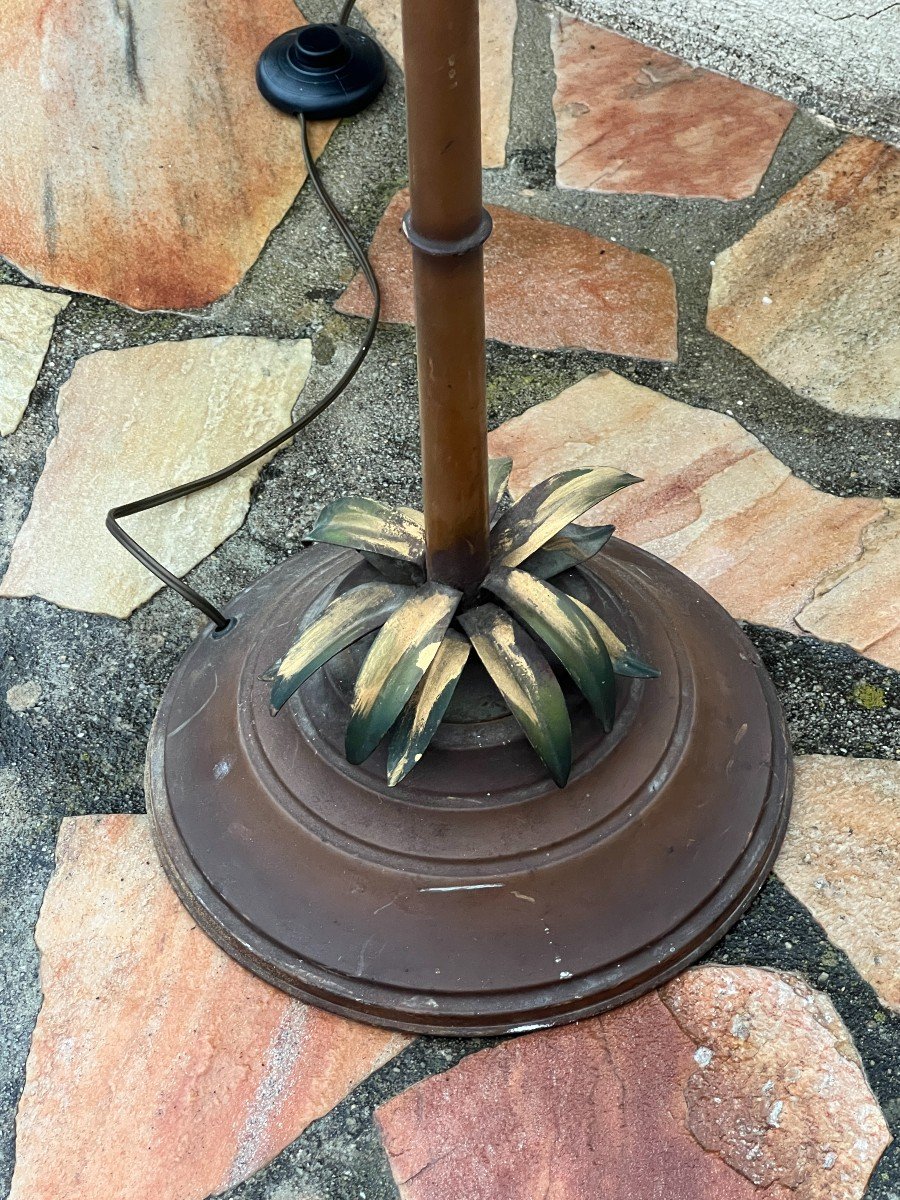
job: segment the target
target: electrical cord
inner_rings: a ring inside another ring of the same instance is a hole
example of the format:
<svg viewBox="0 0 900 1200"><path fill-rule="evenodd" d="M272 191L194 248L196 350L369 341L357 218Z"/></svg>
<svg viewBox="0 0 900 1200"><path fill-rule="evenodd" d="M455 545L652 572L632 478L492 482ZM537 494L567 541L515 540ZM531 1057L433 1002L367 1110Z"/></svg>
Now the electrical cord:
<svg viewBox="0 0 900 1200"><path fill-rule="evenodd" d="M343 392L357 373L367 355L376 334L381 305L380 288L367 254L324 185L309 144L308 125L305 115L300 112L299 117L304 162L313 188L337 229L344 243L358 263L373 296L373 307L362 343L350 364L336 384L299 419L258 447L229 465L207 475L145 498L111 508L106 516L106 527L113 537L146 568L201 612L214 624L217 631L224 631L231 623L218 608L196 590L173 574L121 527L119 521L130 516L148 511L206 489L230 477L276 449L303 429L326 410ZM346 0L339 22L345 24L356 0Z"/></svg>

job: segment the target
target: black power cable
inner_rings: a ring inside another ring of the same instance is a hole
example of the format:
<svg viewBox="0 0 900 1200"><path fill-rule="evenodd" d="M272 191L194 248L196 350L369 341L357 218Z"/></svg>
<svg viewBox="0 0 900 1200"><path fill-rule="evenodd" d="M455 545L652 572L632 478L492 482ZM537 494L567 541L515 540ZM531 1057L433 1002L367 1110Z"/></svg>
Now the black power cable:
<svg viewBox="0 0 900 1200"><path fill-rule="evenodd" d="M367 355L376 334L381 302L379 285L367 255L344 217L325 187L310 149L307 118L300 112L299 117L303 155L309 178L317 195L340 233L342 239L360 267L373 296L373 307L362 343L352 361L336 384L299 419L258 447L229 465L198 479L171 488L151 496L114 507L106 515L106 528L139 562L206 616L220 632L229 626L229 621L219 609L197 591L173 574L130 536L118 523L124 518L153 509L208 488L230 477L276 449L299 432L320 415L341 395L358 371ZM345 24L356 0L346 0L339 22Z"/></svg>

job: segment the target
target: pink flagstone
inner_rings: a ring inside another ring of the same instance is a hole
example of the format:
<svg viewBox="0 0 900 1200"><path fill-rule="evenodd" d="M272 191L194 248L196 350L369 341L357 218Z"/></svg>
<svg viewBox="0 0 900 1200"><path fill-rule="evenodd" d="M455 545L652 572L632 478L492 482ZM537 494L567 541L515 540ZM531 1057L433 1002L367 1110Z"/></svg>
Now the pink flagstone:
<svg viewBox="0 0 900 1200"><path fill-rule="evenodd" d="M69 304L69 297L36 289L10 285L0 285L0 439L14 432L26 408L50 343L56 317Z"/></svg>
<svg viewBox="0 0 900 1200"><path fill-rule="evenodd" d="M552 38L557 80L553 104L557 123L556 175L559 186L605 192L628 192L736 200L754 194L795 109L790 103L721 75L692 67L683 61L563 13L553 15Z"/></svg>
<svg viewBox="0 0 900 1200"><path fill-rule="evenodd" d="M99 294L140 309L193 307L206 304L230 290L254 262L271 230L281 219L305 179L297 122L269 106L257 92L254 75L257 56L272 37L304 22L291 0L262 0L234 5L227 0L81 0L77 3L26 3L15 0L0 23L0 252L31 277L46 284ZM334 125L330 122L315 128L316 150L322 148Z"/></svg>
<svg viewBox="0 0 900 1200"><path fill-rule="evenodd" d="M263 983L225 956L196 926L167 883L156 858L144 816L113 816L64 819L57 849L57 868L46 895L35 935L41 954L42 1005L30 1050L16 1130L16 1166L9 1200L199 1200L248 1178L409 1040L312 1009Z"/></svg>
<svg viewBox="0 0 900 1200"><path fill-rule="evenodd" d="M503 166L506 159L506 145L509 131L513 78L513 51L517 18L517 0L480 0L479 8L480 24L479 32L480 42L482 153L483 166L488 168ZM403 52L400 7L400 0L357 0L357 9L371 25L382 47L403 67Z"/></svg>
<svg viewBox="0 0 900 1200"><path fill-rule="evenodd" d="M493 232L485 246L485 297L487 338L540 349L577 347L650 359L674 361L677 357L677 311L674 280L668 268L653 258L566 225L531 217L501 206L487 206L494 220ZM414 323L410 247L399 227L409 203L408 191L395 194L376 231L369 253L382 287L382 321ZM368 316L372 300L361 275L357 275L336 306L341 312Z"/></svg>
<svg viewBox="0 0 900 1200"><path fill-rule="evenodd" d="M756 1200L859 1200L889 1135L847 1032L829 1001L793 977L755 968L709 966L692 970L659 992L597 1018L546 1032L533 1033L471 1056L446 1073L417 1084L379 1109L376 1118L402 1200L529 1200L533 1198L627 1200Z"/></svg>
<svg viewBox="0 0 900 1200"><path fill-rule="evenodd" d="M870 498L838 498L817 490L797 476L732 417L687 405L605 371L586 378L490 434L491 453L513 456L512 493L517 496L556 471L583 465L615 465L641 476L644 481L604 503L587 519L615 524L621 536L647 548L694 578L739 619L842 641L892 667L900 667L900 598L896 584L900 569L900 506Z"/></svg>
<svg viewBox="0 0 900 1200"><path fill-rule="evenodd" d="M861 759L833 756L799 756L796 760L796 786L788 832L775 869L781 879L821 924L832 942L847 953L857 970L873 987L883 1003L900 1012L900 770L900 762Z"/></svg>
<svg viewBox="0 0 900 1200"><path fill-rule="evenodd" d="M864 416L900 419L900 150L867 139L851 138L792 188L742 239L716 256L707 319L709 329L738 348L784 385L838 412Z"/></svg>
<svg viewBox="0 0 900 1200"><path fill-rule="evenodd" d="M311 342L232 336L191 339L89 354L79 359L57 398L58 434L51 442L28 516L16 537L8 568L0 583L0 596L38 595L61 606L126 617L163 585L116 542L105 529L105 515L111 507L207 474L236 459L287 426L311 364ZM128 519L127 528L150 553L180 577L241 526L249 507L251 487L263 465L264 460L173 508L160 509Z"/></svg>
<svg viewBox="0 0 900 1200"><path fill-rule="evenodd" d="M871 657L894 667L900 667L900 501L887 499L883 503L883 514L864 531L861 558L844 565L817 585L814 596L796 619L804 630L827 640L845 640Z"/></svg>

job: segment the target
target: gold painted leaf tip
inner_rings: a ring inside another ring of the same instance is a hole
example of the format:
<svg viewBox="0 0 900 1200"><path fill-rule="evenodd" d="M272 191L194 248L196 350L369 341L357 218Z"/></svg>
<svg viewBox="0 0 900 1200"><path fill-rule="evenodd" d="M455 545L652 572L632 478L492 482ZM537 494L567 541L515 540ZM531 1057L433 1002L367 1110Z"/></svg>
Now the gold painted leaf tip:
<svg viewBox="0 0 900 1200"><path fill-rule="evenodd" d="M323 508L304 540L333 544L417 563L424 561L425 545L424 519L421 513L410 508L387 505L373 499L360 496L349 496L333 501Z"/></svg>
<svg viewBox="0 0 900 1200"><path fill-rule="evenodd" d="M558 786L565 787L572 766L572 742L571 725L563 694L553 671L540 649L521 625L497 605L488 603L460 614L459 620L483 664L533 747Z"/></svg>
<svg viewBox="0 0 900 1200"><path fill-rule="evenodd" d="M434 658L462 597L460 592L446 585L427 583L414 591L408 600L392 614L382 627L363 664L356 682L349 721L345 736L345 752L349 763L358 764L367 759L391 727Z"/></svg>
<svg viewBox="0 0 900 1200"><path fill-rule="evenodd" d="M518 566L574 520L621 489L639 481L637 477L613 467L594 467L561 472L534 486L498 519L491 532L491 553L493 562L509 567Z"/></svg>
<svg viewBox="0 0 900 1200"><path fill-rule="evenodd" d="M291 696L319 667L355 641L383 625L388 619L414 592L412 587L386 582L372 582L359 585L330 601L321 615L304 627L276 667L270 697L273 710L276 714Z"/></svg>
<svg viewBox="0 0 900 1200"><path fill-rule="evenodd" d="M497 596L534 635L547 645L588 700L595 715L601 722L606 732L611 730L615 718L616 688L613 667L609 653L596 626L568 595L544 580L538 579L521 570L499 570L492 573L485 582L485 587Z"/></svg>
<svg viewBox="0 0 900 1200"><path fill-rule="evenodd" d="M453 629L448 629L433 660L406 704L395 724L388 747L387 774L388 785L394 787L419 763L444 717L472 648L467 638Z"/></svg>

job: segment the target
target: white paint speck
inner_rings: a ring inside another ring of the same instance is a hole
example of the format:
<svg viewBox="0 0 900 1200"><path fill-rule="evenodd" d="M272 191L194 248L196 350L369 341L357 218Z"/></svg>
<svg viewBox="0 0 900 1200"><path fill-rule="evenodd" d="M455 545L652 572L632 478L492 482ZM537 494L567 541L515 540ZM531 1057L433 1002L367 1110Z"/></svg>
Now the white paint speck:
<svg viewBox="0 0 900 1200"><path fill-rule="evenodd" d="M713 1052L709 1047L701 1046L695 1052L693 1058L698 1065L704 1068L708 1066L711 1062L713 1057Z"/></svg>
<svg viewBox="0 0 900 1200"><path fill-rule="evenodd" d="M215 779L219 780L225 777L231 771L229 760L225 759L216 763L213 769L213 774Z"/></svg>
<svg viewBox="0 0 900 1200"><path fill-rule="evenodd" d="M504 885L500 883L487 883L483 884L460 885L428 887L419 889L419 893L440 893L497 889L503 888Z"/></svg>
<svg viewBox="0 0 900 1200"><path fill-rule="evenodd" d="M764 295L762 298L762 303L765 305L771 305L773 301L772 302L772 297L768 295Z"/></svg>
<svg viewBox="0 0 900 1200"><path fill-rule="evenodd" d="M559 978L564 980L572 978L572 973L567 971L561 971L559 974Z"/></svg>
<svg viewBox="0 0 900 1200"><path fill-rule="evenodd" d="M784 1107L784 1102L779 1100L774 1103L767 1116L767 1124L773 1128L779 1128L779 1120Z"/></svg>
<svg viewBox="0 0 900 1200"><path fill-rule="evenodd" d="M833 1168L837 1160L837 1153L830 1151L824 1156L823 1163L823 1169L829 1170Z"/></svg>

